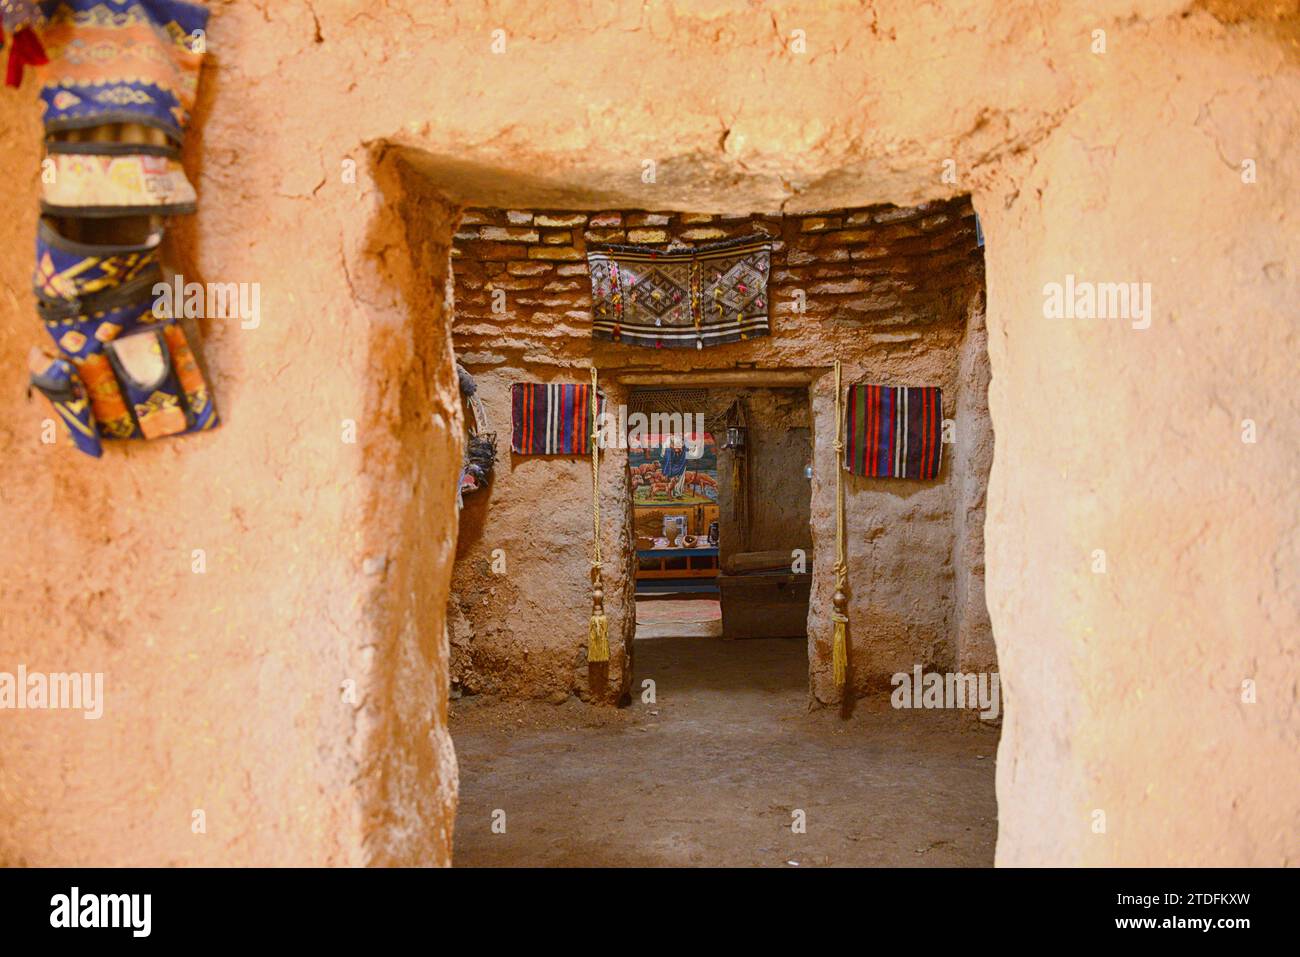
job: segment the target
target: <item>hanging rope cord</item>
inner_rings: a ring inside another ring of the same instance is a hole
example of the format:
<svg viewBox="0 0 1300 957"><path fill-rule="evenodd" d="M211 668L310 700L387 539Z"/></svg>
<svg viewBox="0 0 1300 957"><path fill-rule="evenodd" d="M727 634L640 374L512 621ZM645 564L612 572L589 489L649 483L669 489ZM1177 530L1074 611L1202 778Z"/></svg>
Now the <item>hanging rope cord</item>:
<svg viewBox="0 0 1300 957"><path fill-rule="evenodd" d="M592 611L589 623L588 661L592 663L608 662L609 658L608 639L608 620L603 607L602 567L599 482L599 435L598 418L599 400L597 371L593 365L591 369L591 404L592 412L590 441L592 461L593 515L593 544L591 561Z"/></svg>
<svg viewBox="0 0 1300 957"><path fill-rule="evenodd" d="M836 429L834 447L835 454L836 496L836 559L834 567L836 583L831 616L833 624L833 672L836 686L841 687L845 684L847 675L847 598L846 591L848 573L846 555L844 501L842 483L843 433L843 417L841 405L841 363L836 359L834 366L835 407Z"/></svg>
<svg viewBox="0 0 1300 957"><path fill-rule="evenodd" d="M599 452L597 416L592 416L592 431L590 437L592 464L593 500L593 552L591 563L596 575L601 570L602 562L600 536L599 497L598 477L599 469ZM598 405L597 394L597 369L591 368L592 403L594 408Z"/></svg>

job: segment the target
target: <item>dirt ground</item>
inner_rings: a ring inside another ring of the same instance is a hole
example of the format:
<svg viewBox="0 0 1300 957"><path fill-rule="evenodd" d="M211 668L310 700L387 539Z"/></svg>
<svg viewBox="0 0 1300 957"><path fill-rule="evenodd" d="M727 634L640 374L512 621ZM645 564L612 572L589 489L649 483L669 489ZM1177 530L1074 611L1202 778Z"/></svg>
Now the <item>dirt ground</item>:
<svg viewBox="0 0 1300 957"><path fill-rule="evenodd" d="M561 705L468 698L455 701L450 723L461 772L453 861L459 866L992 866L997 829L993 778L998 730L981 726L970 713L893 710L885 697L861 700L848 720L826 710L808 712L806 646L803 638L729 642L705 638L659 638L636 641L635 703L624 709L594 708L573 698ZM656 702L643 704L640 697L645 679L654 680ZM806 834L791 829L795 809L806 812ZM505 811L505 833L492 832L495 811Z"/></svg>

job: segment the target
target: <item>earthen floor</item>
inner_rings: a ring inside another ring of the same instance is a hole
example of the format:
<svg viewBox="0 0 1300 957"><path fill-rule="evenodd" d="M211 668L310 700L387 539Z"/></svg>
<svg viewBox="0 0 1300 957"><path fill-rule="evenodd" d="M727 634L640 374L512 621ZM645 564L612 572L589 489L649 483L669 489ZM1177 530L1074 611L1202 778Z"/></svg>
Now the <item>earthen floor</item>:
<svg viewBox="0 0 1300 957"><path fill-rule="evenodd" d="M806 645L802 638L729 642L706 638L657 638L635 642L635 703L623 709L594 708L573 698L563 705L468 698L454 702L451 727L461 773L453 861L458 866L992 866L996 833L994 778L997 732L964 713L891 709L887 696L861 700L847 720L837 712L807 710ZM655 704L640 701L645 679L654 681Z"/></svg>

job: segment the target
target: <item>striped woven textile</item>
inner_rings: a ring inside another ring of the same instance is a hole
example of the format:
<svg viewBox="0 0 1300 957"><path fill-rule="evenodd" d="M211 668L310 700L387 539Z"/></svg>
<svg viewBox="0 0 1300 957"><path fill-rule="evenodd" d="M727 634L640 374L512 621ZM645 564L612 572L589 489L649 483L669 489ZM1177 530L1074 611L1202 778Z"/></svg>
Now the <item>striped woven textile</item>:
<svg viewBox="0 0 1300 957"><path fill-rule="evenodd" d="M932 479L938 477L941 461L942 391L936 387L892 387L869 385L851 385L848 391L845 427L846 442L844 469L862 476L920 479Z"/></svg>
<svg viewBox="0 0 1300 957"><path fill-rule="evenodd" d="M690 248L667 250L652 247L613 245L590 250L587 257L593 293L593 338L652 348L701 348L770 335L767 289L773 240L760 234Z"/></svg>
<svg viewBox="0 0 1300 957"><path fill-rule="evenodd" d="M514 383L512 387L512 451L519 454L544 454L583 455L591 452L591 434L598 409L593 409L590 384L556 384ZM603 397L598 397L598 402L603 405Z"/></svg>

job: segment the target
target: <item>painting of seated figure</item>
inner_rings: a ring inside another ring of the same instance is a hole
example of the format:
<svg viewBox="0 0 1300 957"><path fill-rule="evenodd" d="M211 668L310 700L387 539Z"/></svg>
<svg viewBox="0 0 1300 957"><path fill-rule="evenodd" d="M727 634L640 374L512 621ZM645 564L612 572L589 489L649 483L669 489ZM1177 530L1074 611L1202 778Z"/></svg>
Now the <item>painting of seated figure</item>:
<svg viewBox="0 0 1300 957"><path fill-rule="evenodd" d="M712 435L706 432L670 435L651 435L637 447L629 449L629 468L634 504L638 506L655 506L710 505L718 503L717 448Z"/></svg>

